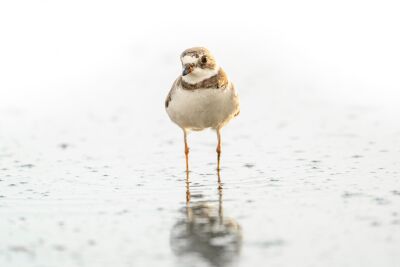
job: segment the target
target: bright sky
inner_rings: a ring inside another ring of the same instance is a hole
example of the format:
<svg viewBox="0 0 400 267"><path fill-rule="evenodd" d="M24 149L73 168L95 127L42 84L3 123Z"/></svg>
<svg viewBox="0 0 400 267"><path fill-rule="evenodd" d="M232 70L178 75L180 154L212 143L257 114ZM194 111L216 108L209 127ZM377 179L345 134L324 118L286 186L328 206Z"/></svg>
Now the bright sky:
<svg viewBox="0 0 400 267"><path fill-rule="evenodd" d="M264 78L264 86L289 90L313 90L324 97L362 103L398 103L400 99L400 63L399 4L395 1L292 1L143 1L1 1L0 8L0 91L3 104L24 105L24 100L34 101L55 97L62 98L76 92L106 89L117 84L134 87L147 83L157 77L162 85L179 73L178 56L185 48L198 45L208 46L222 63L239 82Z"/></svg>

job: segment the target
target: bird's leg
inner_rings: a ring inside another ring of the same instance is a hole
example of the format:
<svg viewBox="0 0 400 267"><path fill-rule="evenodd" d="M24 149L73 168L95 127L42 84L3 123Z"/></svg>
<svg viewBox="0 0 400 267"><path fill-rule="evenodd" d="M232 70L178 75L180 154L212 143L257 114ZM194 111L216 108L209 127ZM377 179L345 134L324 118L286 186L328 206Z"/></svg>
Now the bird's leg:
<svg viewBox="0 0 400 267"><path fill-rule="evenodd" d="M218 184L219 184L218 188L219 204L218 212L219 216L220 222L223 222L223 191L221 181L220 173L218 170Z"/></svg>
<svg viewBox="0 0 400 267"><path fill-rule="evenodd" d="M185 129L184 131L184 137L185 149L184 153L185 151L186 167L186 171L188 174L189 170L189 157L188 159L189 153L189 148L187 142L187 133Z"/></svg>
<svg viewBox="0 0 400 267"><path fill-rule="evenodd" d="M218 180L218 190L220 194L222 191L222 183L220 174L220 170L217 170Z"/></svg>
<svg viewBox="0 0 400 267"><path fill-rule="evenodd" d="M188 208L190 205L190 199L191 195L190 194L190 189L189 172L186 172L186 203Z"/></svg>
<svg viewBox="0 0 400 267"><path fill-rule="evenodd" d="M216 150L217 154L217 170L220 171L220 165L221 149L221 133L219 128L218 127L217 132L218 142Z"/></svg>

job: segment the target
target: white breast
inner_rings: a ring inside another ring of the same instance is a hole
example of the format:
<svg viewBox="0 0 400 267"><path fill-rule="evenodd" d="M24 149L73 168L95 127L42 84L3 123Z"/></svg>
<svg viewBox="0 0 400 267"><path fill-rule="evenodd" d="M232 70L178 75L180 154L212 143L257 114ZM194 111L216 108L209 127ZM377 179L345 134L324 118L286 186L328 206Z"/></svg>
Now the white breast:
<svg viewBox="0 0 400 267"><path fill-rule="evenodd" d="M226 124L236 114L239 109L239 105L238 98L233 86L230 83L225 89L207 89L187 90L177 87L172 94L170 102L167 109L167 112L172 121L179 125L181 128L189 130L200 130L211 127L212 128L219 128Z"/></svg>

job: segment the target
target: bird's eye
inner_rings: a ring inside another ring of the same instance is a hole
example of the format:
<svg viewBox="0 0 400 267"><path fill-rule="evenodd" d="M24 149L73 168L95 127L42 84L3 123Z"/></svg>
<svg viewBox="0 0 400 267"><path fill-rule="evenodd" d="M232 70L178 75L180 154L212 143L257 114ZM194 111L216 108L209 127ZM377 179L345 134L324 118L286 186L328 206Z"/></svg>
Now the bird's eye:
<svg viewBox="0 0 400 267"><path fill-rule="evenodd" d="M201 61L201 63L205 64L206 62L207 64L207 57L206 56L202 56Z"/></svg>

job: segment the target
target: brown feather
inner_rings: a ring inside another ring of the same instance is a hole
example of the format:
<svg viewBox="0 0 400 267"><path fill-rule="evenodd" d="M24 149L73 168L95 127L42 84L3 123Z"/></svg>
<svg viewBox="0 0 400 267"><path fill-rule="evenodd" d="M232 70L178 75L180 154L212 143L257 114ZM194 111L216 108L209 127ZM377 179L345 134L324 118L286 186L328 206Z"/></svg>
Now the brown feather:
<svg viewBox="0 0 400 267"><path fill-rule="evenodd" d="M165 108L168 108L170 101L171 103L172 98L172 94L174 90L174 89L176 86L180 86L181 82L181 76L177 78L174 82L169 92L165 101Z"/></svg>
<svg viewBox="0 0 400 267"><path fill-rule="evenodd" d="M186 90L207 89L212 88L217 89L225 87L228 83L228 79L226 73L222 70L224 69L220 68L217 74L213 76L195 84L191 84L186 82L183 80L181 80L182 88Z"/></svg>

